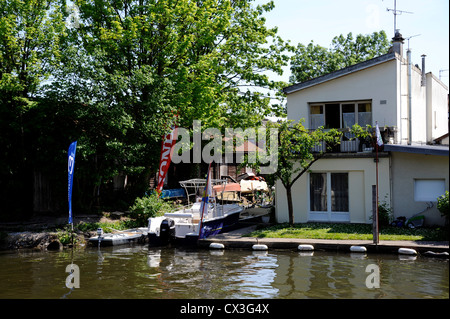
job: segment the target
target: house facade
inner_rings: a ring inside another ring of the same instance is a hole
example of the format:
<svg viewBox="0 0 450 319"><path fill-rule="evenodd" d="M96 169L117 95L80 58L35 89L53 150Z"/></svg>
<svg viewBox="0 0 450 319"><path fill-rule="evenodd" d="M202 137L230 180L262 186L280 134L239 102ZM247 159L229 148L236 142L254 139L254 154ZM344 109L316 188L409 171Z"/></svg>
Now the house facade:
<svg viewBox="0 0 450 319"><path fill-rule="evenodd" d="M323 76L287 87L283 90L287 96L287 107L288 119L297 121L304 119L305 128L315 129L319 127L340 129L344 131L340 147L327 154L313 165L293 186L294 222L322 221L327 222L372 223L373 185L377 184L377 157L371 142L352 138L347 129L358 123L361 127L379 125L385 145L378 154L378 197L380 203L386 202L392 209L395 217L402 216L409 217L426 210L426 222L430 224L441 224L444 220L430 202L434 193L430 192L429 196L415 196L415 188L424 189L435 187L435 193L448 188L448 146L431 146L436 140L448 133L448 88L431 73L425 73L425 55L422 61L422 68L412 65L409 54L404 57L401 34L396 34L392 52L381 56ZM279 182L276 186L276 216L278 222L288 222L286 192ZM389 148L389 145L404 146L409 148ZM431 151L421 149L425 144ZM433 147L440 147L439 151L435 153Z"/></svg>

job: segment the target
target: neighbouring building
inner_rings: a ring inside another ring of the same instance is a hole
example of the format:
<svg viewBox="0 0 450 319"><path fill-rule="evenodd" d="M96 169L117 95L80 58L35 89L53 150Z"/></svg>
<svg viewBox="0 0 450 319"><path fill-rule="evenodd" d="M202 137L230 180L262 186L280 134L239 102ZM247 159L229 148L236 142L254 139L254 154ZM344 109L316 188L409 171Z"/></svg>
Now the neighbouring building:
<svg viewBox="0 0 450 319"><path fill-rule="evenodd" d="M425 56L422 56L422 68L412 64L409 49L405 57L403 53L403 37L397 32L393 42L392 52L311 80L286 87L288 119L295 120L305 119L304 126L312 130L321 127L342 129L344 133L340 146L312 165L310 171L302 176L293 186L294 221L298 223L314 221L361 223L372 223L372 188L376 183L376 165L374 147L369 141L351 138L348 128L355 124L374 127L378 122L385 144L378 156L378 177L379 203L387 202L396 217L401 216L410 217L424 211L426 224L442 224L444 220L437 211L435 203L438 196L449 189L448 104L448 88L430 72L425 73ZM285 190L279 182L276 186L276 215L278 223L289 221ZM324 146L318 144L317 151Z"/></svg>

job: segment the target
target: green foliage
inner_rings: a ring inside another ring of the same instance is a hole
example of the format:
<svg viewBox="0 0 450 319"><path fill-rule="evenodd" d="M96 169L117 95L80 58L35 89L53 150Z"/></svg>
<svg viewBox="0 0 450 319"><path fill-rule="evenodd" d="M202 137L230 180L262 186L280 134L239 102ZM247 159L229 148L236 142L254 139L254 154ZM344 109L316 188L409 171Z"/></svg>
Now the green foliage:
<svg viewBox="0 0 450 319"><path fill-rule="evenodd" d="M314 223L306 223L304 224L296 224L292 226L285 224L280 224L255 231L247 235L248 237L269 238L297 238L320 239L349 240L373 240L372 225L366 224L352 224ZM385 226L380 228L380 240L424 240L437 241L448 240L448 232L440 228L418 228L414 229Z"/></svg>
<svg viewBox="0 0 450 319"><path fill-rule="evenodd" d="M446 191L445 194L444 194L437 198L437 207L441 214L441 216L448 218L450 214L449 203L449 191Z"/></svg>
<svg viewBox="0 0 450 319"><path fill-rule="evenodd" d="M0 2L0 147L4 155L0 159L0 195L3 202L20 201L21 205L12 205L5 210L13 212L33 211L33 175L49 187L49 210L66 210L67 148L72 141L78 140L73 209L88 211L106 204L113 205L117 201L129 203L146 191L149 181L157 170L161 139L174 122L174 114L178 114L178 125L189 128L194 120L202 120L202 127L247 127L259 125L265 115L280 115L281 106L269 104L269 99L249 89L256 86L278 91L285 84L268 79L265 70L280 74L289 59L284 53L289 47L277 34L276 28L267 28L262 14L273 9L273 2L254 7L252 0L213 0L197 1L149 0L135 1L75 0L77 16L71 16L65 1L8 0ZM128 176L128 185L122 193L113 193L113 177Z"/></svg>
<svg viewBox="0 0 450 319"><path fill-rule="evenodd" d="M276 129L278 133L277 140L278 138L277 159L277 167L274 175L280 180L286 191L288 202L289 223L293 226L294 218L291 188L294 183L319 159L324 155L326 148L317 153L312 150L323 141L328 149L340 143L342 133L335 129L325 131L321 128L314 130L308 130L303 126L304 118L297 122L291 120L274 123L268 123L268 132L272 129ZM260 163L256 163L256 169Z"/></svg>
<svg viewBox="0 0 450 319"><path fill-rule="evenodd" d="M278 131L278 166L275 174L281 181L285 188L290 188L300 176L308 170L312 165L316 161L325 154L326 148L317 153L313 152L314 147L325 141L327 149L331 149L335 145L339 144L342 133L335 129L331 129L326 131L322 127L315 130L308 130L303 126L304 118L297 122L291 120L273 124L269 124L269 128L276 128Z"/></svg>
<svg viewBox="0 0 450 319"><path fill-rule="evenodd" d="M381 31L375 32L369 35L357 35L355 39L350 31L346 38L342 35L334 37L330 49L317 45L312 41L306 46L299 43L291 60L291 68L292 76L289 78L291 83L303 82L373 58L387 53L390 47L390 43L385 32Z"/></svg>
<svg viewBox="0 0 450 319"><path fill-rule="evenodd" d="M272 9L271 5L254 8L249 1L226 1L216 0L198 1L147 0L139 2L131 1L99 1L81 0L76 2L80 12L79 27L68 30L67 45L65 60L55 82L47 90L46 95L57 101L66 100L76 103L75 115L79 149L77 155L79 163L78 173L94 182L92 193L96 193L117 174L121 173L135 179L133 193L141 195L145 190L151 175L157 168L161 139L173 122L176 113L179 126L189 128L194 120L202 120L202 127L251 126L258 124L265 115L276 112L277 108L270 105L268 99L252 93L240 94L243 85L275 88L278 84L255 70L270 70L281 73L281 68L289 59L281 54L285 44L276 36L276 30L264 27L263 12Z"/></svg>
<svg viewBox="0 0 450 319"><path fill-rule="evenodd" d="M138 3L134 1L102 1L80 0L77 3L80 13L79 27L69 30L67 57L61 76L62 83L68 81L84 92L86 83L89 94L80 96L92 96L97 101L123 109L133 127L141 129L145 133L157 133L156 138L160 138L162 130L169 128L175 111L179 114L179 124L188 128L194 120L201 120L206 127L221 127L225 123L242 127L252 125L277 109L269 104L269 100L248 90L243 96L240 92L244 86L257 86L269 88L280 88L281 84L270 80L261 71L268 70L278 73L282 73L282 66L287 65L288 57L281 52L287 47L276 34L276 29L267 29L262 14L274 8L272 3L254 8L249 1L230 1L216 0L198 1L146 0Z"/></svg>
<svg viewBox="0 0 450 319"><path fill-rule="evenodd" d="M99 227L99 223L89 223L81 222L75 226L79 231L84 232L97 230Z"/></svg>
<svg viewBox="0 0 450 319"><path fill-rule="evenodd" d="M51 69L58 61L60 54L59 42L64 33L64 20L58 6L59 1L53 0L8 0L0 2L0 92L8 92L13 99L16 94L23 98L29 98L28 93L33 94L35 93L41 81L49 77Z"/></svg>
<svg viewBox="0 0 450 319"><path fill-rule="evenodd" d="M390 225L391 221L392 221L393 215L390 207L388 201L384 200L386 201L380 202L379 201L378 210L378 221L380 226L386 226Z"/></svg>
<svg viewBox="0 0 450 319"><path fill-rule="evenodd" d="M98 228L102 228L105 233L108 233L113 231L114 230L125 230L125 229L138 227L133 224L133 221L125 220L123 221L110 221L100 222L86 223L82 222L75 226L76 230L83 232L92 231L96 231ZM140 228L143 225L139 225Z"/></svg>
<svg viewBox="0 0 450 319"><path fill-rule="evenodd" d="M31 132L30 121L30 113L39 106L34 99L39 91L39 85L49 77L60 57L60 40L64 35L64 21L56 0L8 0L0 2L0 147L2 154L0 161L0 199L4 204L4 211L11 214L14 219L32 212L30 193L29 177L32 173L33 164L33 147L27 143L30 135L37 136L40 132ZM37 124L37 119L31 120Z"/></svg>
<svg viewBox="0 0 450 319"><path fill-rule="evenodd" d="M57 237L61 244L66 245L71 244L73 239L73 241L74 245L77 241L77 235L76 237L70 226L66 226L62 229L56 229L57 234L56 232Z"/></svg>
<svg viewBox="0 0 450 319"><path fill-rule="evenodd" d="M76 237L72 235L73 234L69 231L59 231L57 234L58 239L63 245L67 245L72 243L72 236L75 244L76 238Z"/></svg>
<svg viewBox="0 0 450 319"><path fill-rule="evenodd" d="M155 193L136 199L134 203L130 208L130 217L136 220L136 224L146 225L148 221L148 218L159 216L162 216L165 212L170 212L173 207L170 203L161 198Z"/></svg>

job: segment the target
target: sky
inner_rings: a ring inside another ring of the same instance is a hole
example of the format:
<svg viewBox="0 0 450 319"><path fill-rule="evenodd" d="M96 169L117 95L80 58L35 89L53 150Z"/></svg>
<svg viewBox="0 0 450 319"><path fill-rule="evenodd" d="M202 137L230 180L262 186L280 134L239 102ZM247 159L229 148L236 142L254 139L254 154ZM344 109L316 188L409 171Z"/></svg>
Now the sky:
<svg viewBox="0 0 450 319"><path fill-rule="evenodd" d="M264 15L268 27L278 27L278 35L284 40L290 40L291 44L295 46L299 43L307 45L313 40L314 44L329 48L334 37L341 34L346 35L351 31L354 37L359 34L365 35L384 30L390 40L394 35L394 13L386 9L394 10L394 0L274 0L275 8ZM396 0L396 9L404 12L398 12L397 19L397 27L405 39L409 38L409 44L413 64L423 65L421 55L426 54L425 68L426 72L431 72L449 87L449 0ZM275 79L288 82L290 74L289 66L285 68L284 75ZM255 0L254 5L266 3L269 0ZM404 55L408 46L408 40L404 42Z"/></svg>

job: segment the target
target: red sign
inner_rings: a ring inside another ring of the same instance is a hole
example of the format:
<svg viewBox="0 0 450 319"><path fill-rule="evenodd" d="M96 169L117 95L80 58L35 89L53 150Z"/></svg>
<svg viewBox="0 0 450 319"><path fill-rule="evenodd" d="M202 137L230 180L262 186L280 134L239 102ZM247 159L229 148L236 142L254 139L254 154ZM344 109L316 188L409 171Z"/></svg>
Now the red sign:
<svg viewBox="0 0 450 319"><path fill-rule="evenodd" d="M162 143L161 150L161 154L159 168L157 186L157 191L159 195L163 188L165 179L171 162L172 153L177 140L177 126L175 125L172 131L168 134L164 136Z"/></svg>

